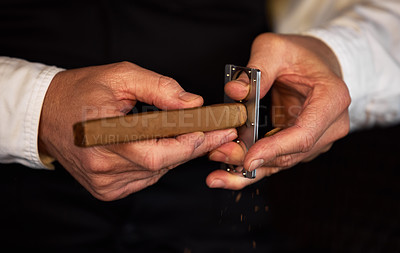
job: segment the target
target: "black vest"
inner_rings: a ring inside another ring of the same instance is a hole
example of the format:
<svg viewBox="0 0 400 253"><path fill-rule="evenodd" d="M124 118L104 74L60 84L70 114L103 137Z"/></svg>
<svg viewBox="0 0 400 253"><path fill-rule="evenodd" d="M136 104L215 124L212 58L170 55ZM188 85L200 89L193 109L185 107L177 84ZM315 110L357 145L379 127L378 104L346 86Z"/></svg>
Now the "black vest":
<svg viewBox="0 0 400 253"><path fill-rule="evenodd" d="M160 73L174 78L187 90L204 96L206 103L213 103L223 97L223 77L224 65L228 63L246 65L249 56L252 40L259 34L267 31L264 1L260 0L250 2L235 0L181 0L169 1L155 0L117 1L95 0L50 1L26 0L9 0L7 4L0 4L0 54L40 62L65 68L71 68L116 62L126 60Z"/></svg>
<svg viewBox="0 0 400 253"><path fill-rule="evenodd" d="M268 31L264 0L250 1L228 0L142 0L131 1L117 0L72 0L68 1L11 0L0 3L0 55L15 57L68 69L124 61L129 61L177 80L185 90L202 95L206 104L223 102L224 65L229 63L246 66L248 60L252 41L259 34ZM184 248L200 249L202 253L221 248L250 249L255 236L248 231L262 223L259 218L244 223L240 218L253 206L248 202L255 201L251 186L243 205L235 202L237 192L208 189L204 182L208 173L220 167L219 163L210 162L205 158L200 158L178 167L170 172L155 185L122 200L109 203L100 202L92 197L56 162L56 171L40 171L23 168L19 165L1 165L7 178L11 179L4 186L11 202L21 201L10 207L19 222L10 226L19 227L23 221L27 226L17 232L26 241L46 247L53 242L56 246L64 226L72 227L73 232L64 234L68 245L75 238L106 238L116 229L116 242L122 245L133 245L133 249L143 249L147 252L159 252L163 249L173 249L183 253ZM50 210L63 209L63 214ZM31 211L38 206L41 211ZM61 243L59 247L68 247ZM246 219L253 219L250 214Z"/></svg>

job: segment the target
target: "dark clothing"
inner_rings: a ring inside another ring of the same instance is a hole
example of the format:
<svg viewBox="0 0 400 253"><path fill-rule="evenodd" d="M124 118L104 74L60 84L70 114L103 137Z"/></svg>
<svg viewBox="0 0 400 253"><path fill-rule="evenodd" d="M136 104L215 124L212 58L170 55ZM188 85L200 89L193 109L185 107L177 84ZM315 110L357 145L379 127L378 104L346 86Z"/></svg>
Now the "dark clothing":
<svg viewBox="0 0 400 253"><path fill-rule="evenodd" d="M2 223L4 247L15 249L36 249L40 252L290 252L305 249L321 252L346 252L332 250L329 239L341 230L331 229L335 225L340 226L345 212L337 214L338 207L350 186L337 192L341 185L332 179L341 180L347 176L337 171L359 166L348 158L358 152L350 149L346 155L339 149L351 146L350 137L338 144L339 150L334 148L333 152L318 158L315 162L302 165L253 185L239 192L209 189L205 184L206 175L221 166L204 158L196 159L169 172L155 185L118 201L103 202L94 198L57 163L55 171L34 170L15 164L1 166ZM223 103L223 73L225 64L229 63L246 66L252 41L258 34L268 31L264 1L209 0L74 1L3 0L0 6L0 55L15 57L65 68L73 68L110 63L126 60L177 80L185 90L204 96L205 104ZM399 188L391 180L381 195L399 200ZM397 161L385 161L380 164L386 168L382 173L399 177L393 166L399 167ZM377 221L372 226L381 225L386 239L391 241L393 228ZM340 237L333 243L338 243L339 250L347 245ZM399 221L398 216L381 218L386 222ZM362 240L349 231L350 242ZM394 205L388 212L400 211L398 203L389 203ZM315 243L313 235L318 235L322 242ZM396 143L390 150L400 150ZM356 207L366 207L364 201ZM372 152L364 145L365 152ZM315 215L308 214L311 208Z"/></svg>
<svg viewBox="0 0 400 253"><path fill-rule="evenodd" d="M117 62L126 60L177 80L186 90L203 96L206 104L222 103L224 96L224 66L228 63L246 66L253 39L259 34L267 31L264 1L254 1L250 4L244 4L240 1L216 0L167 1L159 0L125 1L19 1L14 1L1 5L0 12L2 38L0 42L1 55L16 57L66 68L73 68ZM17 165L2 165L8 179L5 183L9 200L4 212L14 214L12 225L18 225L15 238L24 242L18 246L43 250L63 251L102 252L130 251L139 252L182 252L186 249L193 252L219 252L232 249L240 253L252 248L253 237L249 236L247 221L240 222L240 217L249 207L234 204L236 193L220 190L210 190L205 184L205 179L209 172L219 168L220 164L210 162L204 157L179 167L169 173L155 185L121 200L107 203L95 199L84 189L57 163L55 171L34 170ZM255 197L243 198L242 202L254 202Z"/></svg>

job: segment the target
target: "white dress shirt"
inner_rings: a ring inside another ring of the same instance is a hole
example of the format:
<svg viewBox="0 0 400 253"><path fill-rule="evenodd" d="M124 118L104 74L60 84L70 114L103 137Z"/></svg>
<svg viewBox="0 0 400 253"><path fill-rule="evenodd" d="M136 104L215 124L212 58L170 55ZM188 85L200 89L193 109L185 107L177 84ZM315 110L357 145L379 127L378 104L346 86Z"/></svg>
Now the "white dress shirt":
<svg viewBox="0 0 400 253"><path fill-rule="evenodd" d="M326 43L336 54L341 66L344 80L349 89L352 100L349 110L351 129L355 130L380 125L394 124L400 121L400 0L270 0L274 23L275 32L282 33L298 33L317 37ZM4 57L0 57L0 163L6 163L17 162L33 168L51 168L50 160L44 157L40 157L38 151L38 131L41 109L47 89L54 75L63 69L38 63L32 63L19 59Z"/></svg>
<svg viewBox="0 0 400 253"><path fill-rule="evenodd" d="M335 53L340 63L344 80L349 89L352 102L349 108L350 120L350 126L352 131L377 125L385 126L398 123L400 119L400 0L281 0L272 2L271 8L275 11L274 19L275 31L279 33L300 33L317 37L326 43Z"/></svg>
<svg viewBox="0 0 400 253"><path fill-rule="evenodd" d="M0 114L1 118L0 125L0 163L6 163L17 162L33 168L49 168L51 167L46 158L40 159L38 151L38 132L40 115L42 106L47 89L52 79L61 69L37 63L32 63L19 59L4 57L0 57Z"/></svg>

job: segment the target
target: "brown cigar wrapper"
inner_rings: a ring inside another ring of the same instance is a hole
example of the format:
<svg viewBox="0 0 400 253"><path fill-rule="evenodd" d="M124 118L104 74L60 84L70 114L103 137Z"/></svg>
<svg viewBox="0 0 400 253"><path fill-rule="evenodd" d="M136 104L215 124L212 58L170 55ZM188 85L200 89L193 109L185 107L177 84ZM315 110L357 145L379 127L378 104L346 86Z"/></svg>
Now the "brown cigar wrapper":
<svg viewBox="0 0 400 253"><path fill-rule="evenodd" d="M219 104L195 108L165 111L158 111L133 114L125 116L90 120L76 123L73 127L75 145L85 147L100 145L115 144L149 139L160 138L174 137L182 134L201 131L202 132L232 128L236 128L244 124L247 119L247 114L245 106L240 103L227 103L225 104Z"/></svg>

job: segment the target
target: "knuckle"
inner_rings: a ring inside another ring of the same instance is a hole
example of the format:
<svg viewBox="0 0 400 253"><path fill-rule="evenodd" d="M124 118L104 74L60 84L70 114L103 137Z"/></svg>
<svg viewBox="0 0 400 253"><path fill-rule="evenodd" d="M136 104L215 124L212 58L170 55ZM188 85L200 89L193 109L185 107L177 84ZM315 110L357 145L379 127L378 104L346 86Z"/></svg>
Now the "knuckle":
<svg viewBox="0 0 400 253"><path fill-rule="evenodd" d="M98 177L92 177L90 180L90 192L91 190L93 196L100 200L105 201L111 201L119 199L123 196L126 196L125 190L123 185L119 187L115 184L121 180L111 176L103 177L105 176Z"/></svg>
<svg viewBox="0 0 400 253"><path fill-rule="evenodd" d="M247 184L243 182L238 182L238 183L231 186L232 187L227 187L233 190L241 190L247 186Z"/></svg>
<svg viewBox="0 0 400 253"><path fill-rule="evenodd" d="M124 73L131 70L132 68L133 63L128 62L126 61L122 61L124 62L119 62L108 65L108 67L104 73L104 74L109 75L105 77L117 75L119 76Z"/></svg>
<svg viewBox="0 0 400 253"><path fill-rule="evenodd" d="M278 167L271 167L267 169L265 173L265 176L270 176L277 173L281 171L282 169Z"/></svg>
<svg viewBox="0 0 400 253"><path fill-rule="evenodd" d="M104 191L110 188L114 182L112 181L114 180L109 177L103 176L95 176L97 175L90 177L90 183L92 187L95 191L99 193Z"/></svg>
<svg viewBox="0 0 400 253"><path fill-rule="evenodd" d="M144 167L151 171L158 171L162 169L163 167L163 163L162 158L159 157L161 156L155 156L151 154L147 153L145 156L143 161Z"/></svg>
<svg viewBox="0 0 400 253"><path fill-rule="evenodd" d="M96 192L94 195L93 193L94 197L95 197L100 200L103 201L107 202L112 201L119 199L119 197L113 192Z"/></svg>
<svg viewBox="0 0 400 253"><path fill-rule="evenodd" d="M258 46L259 44L263 43L267 36L268 35L264 34L265 33L259 35L254 39L252 47L254 48Z"/></svg>
<svg viewBox="0 0 400 253"><path fill-rule="evenodd" d="M284 154L285 154L286 150L285 149L282 145L282 144L278 142L275 139L274 144L271 150L274 152L273 155L274 157L278 157ZM274 135L273 137L270 137L274 139Z"/></svg>
<svg viewBox="0 0 400 253"><path fill-rule="evenodd" d="M178 82L174 79L170 77L164 76L161 75L158 80L158 86L161 90L162 89L173 87L179 87L179 86Z"/></svg>
<svg viewBox="0 0 400 253"><path fill-rule="evenodd" d="M132 69L134 65L133 63L127 61L123 61L113 64L113 65L112 71L115 72L120 73L124 73L132 70Z"/></svg>
<svg viewBox="0 0 400 253"><path fill-rule="evenodd" d="M329 151L331 148L333 144L330 144L328 145L320 151L322 152L320 153L325 153Z"/></svg>
<svg viewBox="0 0 400 253"><path fill-rule="evenodd" d="M265 47L277 49L281 48L282 45L285 41L284 36L278 34L270 33L262 33L255 38L253 44L253 48L261 48L265 49Z"/></svg>
<svg viewBox="0 0 400 253"><path fill-rule="evenodd" d="M185 159L189 158L193 156L196 150L201 150L205 152L211 150L210 144L209 144L207 140L205 140L198 145L200 146L195 147L194 143L199 139L198 135L188 134L190 135L183 135L178 137L178 140L180 145L178 149L176 150L182 155L180 156L184 158Z"/></svg>
<svg viewBox="0 0 400 253"><path fill-rule="evenodd" d="M340 128L339 133L339 138L341 138L349 134L350 130L350 125L351 124L347 123L342 125L344 126Z"/></svg>
<svg viewBox="0 0 400 253"><path fill-rule="evenodd" d="M351 102L351 97L348 89L346 84L342 81L343 85L342 86L344 90L342 93L343 94L342 97L342 103L346 109L350 106Z"/></svg>
<svg viewBox="0 0 400 253"><path fill-rule="evenodd" d="M110 171L112 166L111 166L110 162L106 159L87 159L83 162L83 166L85 170L89 172L94 174L98 174L105 173Z"/></svg>
<svg viewBox="0 0 400 253"><path fill-rule="evenodd" d="M155 176L151 178L148 180L146 185L149 186L153 185L158 182L162 175L158 175L156 176Z"/></svg>
<svg viewBox="0 0 400 253"><path fill-rule="evenodd" d="M311 130L306 130L301 136L299 151L303 153L309 152L314 146L316 141L316 139L314 135L309 131Z"/></svg>
<svg viewBox="0 0 400 253"><path fill-rule="evenodd" d="M261 34L260 34L255 38L254 42L257 43L264 43L266 41L270 42L275 40L279 38L279 36L273 33L263 33Z"/></svg>
<svg viewBox="0 0 400 253"><path fill-rule="evenodd" d="M339 121L335 126L335 138L333 141L340 139L344 137L350 133L350 123L349 116L347 112L345 112L341 117L339 120Z"/></svg>
<svg viewBox="0 0 400 253"><path fill-rule="evenodd" d="M338 79L337 83L336 81L335 84L335 90L336 94L335 95L334 104L335 108L336 108L342 112L348 109L352 101L349 90L346 84L342 79Z"/></svg>
<svg viewBox="0 0 400 253"><path fill-rule="evenodd" d="M224 188L228 189L238 191L236 190L241 190L248 186L248 185L252 183L247 180L240 180L236 181L228 181L227 186Z"/></svg>
<svg viewBox="0 0 400 253"><path fill-rule="evenodd" d="M177 81L176 81L172 78L164 76L160 76L158 79L158 82L156 90L154 92L159 95L153 97L153 104L157 105L161 105L166 103L169 99L177 93L183 90ZM170 100L169 103L171 102ZM161 108L164 109L166 108Z"/></svg>
<svg viewBox="0 0 400 253"><path fill-rule="evenodd" d="M288 155L284 155L276 158L276 166L284 168L292 167L295 161L294 156L295 155L290 154ZM275 171L274 173L276 173Z"/></svg>
<svg viewBox="0 0 400 253"><path fill-rule="evenodd" d="M347 89L346 94L344 98L344 102L346 109L349 107L352 101L351 97L350 96L349 92Z"/></svg>
<svg viewBox="0 0 400 253"><path fill-rule="evenodd" d="M102 76L109 84L113 85L121 82L121 80L124 81L128 78L130 77L130 75L134 69L134 64L127 61L122 61L124 62L121 62L110 64L106 71L102 72Z"/></svg>

